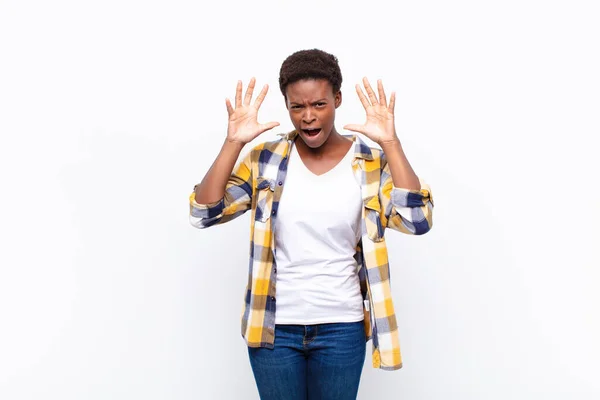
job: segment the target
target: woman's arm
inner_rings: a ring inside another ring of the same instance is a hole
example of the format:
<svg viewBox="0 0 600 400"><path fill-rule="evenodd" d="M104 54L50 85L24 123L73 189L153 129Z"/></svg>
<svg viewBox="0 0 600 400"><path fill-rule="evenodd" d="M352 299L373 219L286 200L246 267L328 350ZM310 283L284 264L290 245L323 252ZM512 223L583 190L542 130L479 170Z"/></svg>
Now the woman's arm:
<svg viewBox="0 0 600 400"><path fill-rule="evenodd" d="M251 153L247 156L234 172L235 164L244 146L262 133L280 124L276 122L272 122L265 124L258 124L257 119L258 111L268 91L268 85L264 86L254 103L250 104L256 80L252 78L242 101L242 82L238 81L235 100L235 109L227 98L226 103L229 119L226 139L217 157L201 182L194 187L194 191L190 197L190 221L194 227L202 228L233 219L247 210L251 204L252 189L251 162Z"/></svg>
<svg viewBox="0 0 600 400"><path fill-rule="evenodd" d="M205 204L214 203L220 200L224 197L227 184L244 145L238 142L233 142L226 139L217 157L201 182L194 187L195 201L200 204Z"/></svg>
<svg viewBox="0 0 600 400"><path fill-rule="evenodd" d="M421 182L413 170L405 155L395 129L394 119L395 93L392 92L388 104L381 79L377 83L379 98L365 77L363 83L367 94L365 95L360 86L356 85L357 94L367 114L367 120L363 125L351 124L344 127L363 134L380 145L384 153L381 157L381 176L379 197L382 209L382 222L385 226L405 233L418 235L426 233L431 229L433 204L429 187Z"/></svg>

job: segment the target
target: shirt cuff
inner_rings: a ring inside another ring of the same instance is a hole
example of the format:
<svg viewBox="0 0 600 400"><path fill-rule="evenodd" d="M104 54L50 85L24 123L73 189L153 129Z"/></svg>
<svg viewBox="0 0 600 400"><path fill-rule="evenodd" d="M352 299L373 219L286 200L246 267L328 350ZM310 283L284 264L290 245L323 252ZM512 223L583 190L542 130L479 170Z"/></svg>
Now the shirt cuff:
<svg viewBox="0 0 600 400"><path fill-rule="evenodd" d="M402 188L392 187L391 198L392 204L397 207L408 207L410 208L421 207L425 205L429 202L433 205L433 201L432 197L431 190L428 185L421 183L421 190L411 190Z"/></svg>
<svg viewBox="0 0 600 400"><path fill-rule="evenodd" d="M223 213L224 206L224 199L212 203L204 204L200 204L195 201L195 194L193 191L189 198L190 206L190 215L196 218L207 219L216 217Z"/></svg>

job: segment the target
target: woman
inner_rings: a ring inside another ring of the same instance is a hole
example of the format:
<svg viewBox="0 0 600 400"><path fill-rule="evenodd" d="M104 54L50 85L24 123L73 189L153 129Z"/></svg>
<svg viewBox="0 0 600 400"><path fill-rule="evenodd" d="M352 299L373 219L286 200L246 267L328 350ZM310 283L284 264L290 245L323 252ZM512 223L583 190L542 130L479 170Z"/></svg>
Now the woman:
<svg viewBox="0 0 600 400"><path fill-rule="evenodd" d="M212 167L190 197L190 221L193 226L203 228L232 220L249 209L252 213L249 273L242 324L242 335L248 345L250 361L261 399L355 399L364 362L366 340L373 338L373 366L391 371L402 366L397 327L390 291L389 271L384 230L389 228L416 235L429 232L433 205L429 188L413 173L394 128L394 92L388 103L381 81L377 84L378 96L365 77L364 90L356 84L357 94L366 111L367 119L364 125L345 125L345 129L361 133L381 146L381 150L368 148L357 136L344 137L335 128L335 112L342 102L342 77L336 56L314 49L296 52L285 59L280 70L279 85L295 130L274 141L255 146L234 171L235 163L245 145L262 133L280 125L276 122L257 123L257 113L269 89L266 84L252 104L255 78L250 83L242 99L242 82L237 83L235 107L226 99L229 121L226 140Z"/></svg>

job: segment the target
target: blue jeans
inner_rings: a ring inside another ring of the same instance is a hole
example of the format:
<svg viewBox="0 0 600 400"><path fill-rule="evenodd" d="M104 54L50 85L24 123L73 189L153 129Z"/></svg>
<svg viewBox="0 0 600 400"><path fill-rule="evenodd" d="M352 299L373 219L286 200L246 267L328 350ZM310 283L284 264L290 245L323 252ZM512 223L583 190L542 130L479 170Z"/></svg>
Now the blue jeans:
<svg viewBox="0 0 600 400"><path fill-rule="evenodd" d="M366 350L366 339L363 320L359 322L310 325L276 325L274 349L260 348L248 348L251 365L261 400L356 400Z"/></svg>

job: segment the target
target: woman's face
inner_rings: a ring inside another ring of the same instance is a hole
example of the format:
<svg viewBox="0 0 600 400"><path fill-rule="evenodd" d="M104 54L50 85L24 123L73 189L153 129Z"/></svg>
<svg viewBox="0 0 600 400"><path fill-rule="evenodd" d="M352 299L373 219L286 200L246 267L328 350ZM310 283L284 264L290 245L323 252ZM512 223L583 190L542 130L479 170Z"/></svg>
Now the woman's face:
<svg viewBox="0 0 600 400"><path fill-rule="evenodd" d="M334 94L331 84L327 80L321 79L311 79L298 81L288 85L286 89L286 105L292 122L295 128L306 145L311 148L317 148L321 146L326 142L334 128L335 110L341 103L341 92Z"/></svg>

